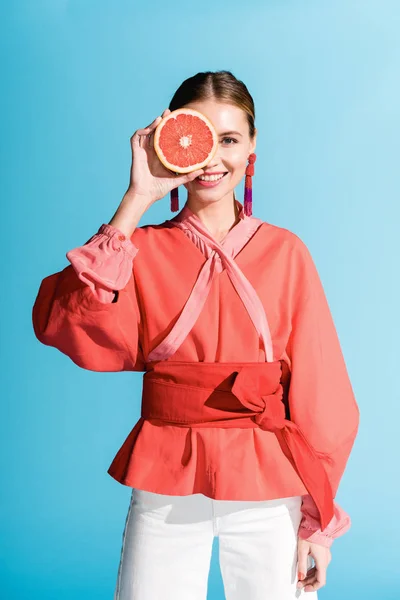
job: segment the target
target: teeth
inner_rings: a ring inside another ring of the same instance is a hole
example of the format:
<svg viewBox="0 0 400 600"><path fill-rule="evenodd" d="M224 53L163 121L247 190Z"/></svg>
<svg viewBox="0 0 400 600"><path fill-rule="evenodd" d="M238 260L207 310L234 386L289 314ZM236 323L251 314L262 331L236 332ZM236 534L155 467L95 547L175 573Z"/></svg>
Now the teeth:
<svg viewBox="0 0 400 600"><path fill-rule="evenodd" d="M221 174L223 175L204 176L204 175L199 176L199 179L205 181L215 181L220 179L225 175Z"/></svg>

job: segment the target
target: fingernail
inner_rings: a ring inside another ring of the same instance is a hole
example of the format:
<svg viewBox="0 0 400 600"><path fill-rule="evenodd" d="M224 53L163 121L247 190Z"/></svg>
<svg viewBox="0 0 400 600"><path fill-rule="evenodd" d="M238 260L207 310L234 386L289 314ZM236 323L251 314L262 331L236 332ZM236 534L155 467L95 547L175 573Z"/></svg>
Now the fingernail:
<svg viewBox="0 0 400 600"><path fill-rule="evenodd" d="M301 572L298 572L298 579L300 580L304 579L305 575Z"/></svg>

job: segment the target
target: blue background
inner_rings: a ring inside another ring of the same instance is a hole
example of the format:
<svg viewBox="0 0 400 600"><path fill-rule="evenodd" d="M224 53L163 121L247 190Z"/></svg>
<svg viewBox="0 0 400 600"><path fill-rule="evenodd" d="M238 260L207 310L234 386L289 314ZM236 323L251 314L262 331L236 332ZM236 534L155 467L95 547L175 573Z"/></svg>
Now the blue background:
<svg viewBox="0 0 400 600"><path fill-rule="evenodd" d="M352 530L334 542L326 586L319 591L320 599L398 599L399 559L398 407L399 403L397 343L399 337L398 284L400 105L400 5L398 1L259 0L248 3L230 0L200 5L181 0L166 3L93 0L21 0L2 4L0 41L3 58L1 105L3 139L1 164L3 273L1 465L1 597L7 600L104 600L112 598L130 489L118 484L105 472L115 453L140 414L141 374L85 372L56 350L40 344L32 334L31 309L42 278L67 266L66 251L84 243L113 215L129 183L130 135L162 113L180 82L199 71L228 69L245 82L255 99L258 134L256 173L254 179L254 215L292 230L304 240L314 257L329 301L361 413L360 430L336 499L352 515ZM224 598L215 542L209 582L209 600ZM157 223L171 217L168 198L152 206L139 224ZM243 199L243 181L236 194Z"/></svg>

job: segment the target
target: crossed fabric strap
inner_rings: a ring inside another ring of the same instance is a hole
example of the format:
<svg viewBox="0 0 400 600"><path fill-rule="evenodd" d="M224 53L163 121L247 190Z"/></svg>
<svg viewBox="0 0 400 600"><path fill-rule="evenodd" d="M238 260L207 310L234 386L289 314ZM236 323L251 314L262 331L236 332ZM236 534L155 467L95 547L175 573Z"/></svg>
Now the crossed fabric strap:
<svg viewBox="0 0 400 600"><path fill-rule="evenodd" d="M186 338L196 322L204 306L214 278L225 269L240 298L243 302L258 333L262 340L266 356L266 362L274 361L271 334L263 305L254 288L233 259L263 222L262 220L244 215L243 207L236 201L241 210L239 215L240 220L228 233L220 243L216 242L198 217L185 205L181 212L175 218L170 220L171 225L178 227L188 235L204 254L207 259L200 272L198 278L186 303L174 326L167 336L148 354L147 361L165 360L174 354Z"/></svg>

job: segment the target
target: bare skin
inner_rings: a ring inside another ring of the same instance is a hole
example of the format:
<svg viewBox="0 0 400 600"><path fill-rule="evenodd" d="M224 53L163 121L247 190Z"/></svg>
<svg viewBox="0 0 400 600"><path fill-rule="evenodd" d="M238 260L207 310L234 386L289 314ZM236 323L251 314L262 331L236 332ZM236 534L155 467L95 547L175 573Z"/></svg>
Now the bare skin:
<svg viewBox="0 0 400 600"><path fill-rule="evenodd" d="M298 555L298 566L299 580L297 584L297 588L304 588L305 592L311 592L322 588L326 583L326 576L327 568L332 558L330 549L320 544L312 543L298 538L298 547L297 551ZM312 567L307 571L307 557L310 553L316 565ZM300 580L300 574L304 574L306 577Z"/></svg>

